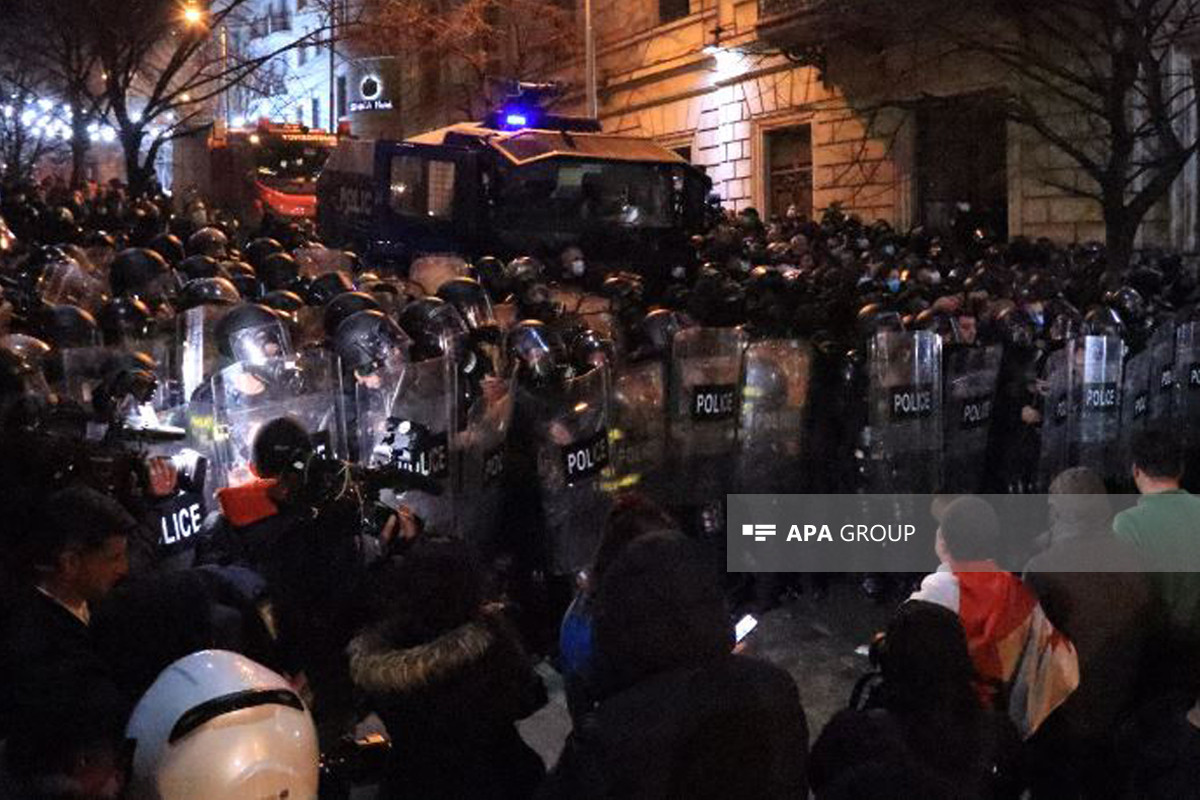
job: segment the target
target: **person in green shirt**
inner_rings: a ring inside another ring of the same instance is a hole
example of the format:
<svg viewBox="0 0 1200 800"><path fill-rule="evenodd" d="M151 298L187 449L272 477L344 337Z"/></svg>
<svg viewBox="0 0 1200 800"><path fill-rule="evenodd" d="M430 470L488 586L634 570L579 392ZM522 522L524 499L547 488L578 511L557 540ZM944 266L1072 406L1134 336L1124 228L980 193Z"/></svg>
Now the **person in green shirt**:
<svg viewBox="0 0 1200 800"><path fill-rule="evenodd" d="M1200 663L1200 551L1200 498L1181 488L1184 466L1184 457L1178 436L1162 429L1141 433L1131 444L1132 474L1141 496L1137 505L1115 516L1112 527L1117 538L1136 548L1146 564L1162 610L1165 639L1169 649L1163 656L1172 662L1182 657L1187 664L1174 663L1175 670L1195 673L1194 666Z"/></svg>

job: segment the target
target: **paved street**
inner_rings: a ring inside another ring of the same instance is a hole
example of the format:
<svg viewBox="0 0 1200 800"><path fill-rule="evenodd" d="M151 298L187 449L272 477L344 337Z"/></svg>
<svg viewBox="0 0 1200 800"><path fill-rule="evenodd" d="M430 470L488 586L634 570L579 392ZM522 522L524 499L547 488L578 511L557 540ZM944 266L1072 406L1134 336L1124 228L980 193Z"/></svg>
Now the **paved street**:
<svg viewBox="0 0 1200 800"><path fill-rule="evenodd" d="M869 667L867 657L855 653L856 648L869 642L871 635L884 626L895 604L876 605L863 598L855 581L834 582L823 599L815 599L811 591L765 615L748 641L747 652L787 669L796 680L807 715L811 739L815 738L830 717L846 705L855 682ZM544 664L541 669L550 689L551 703L520 726L522 734L549 765L554 763L571 728L559 677Z"/></svg>

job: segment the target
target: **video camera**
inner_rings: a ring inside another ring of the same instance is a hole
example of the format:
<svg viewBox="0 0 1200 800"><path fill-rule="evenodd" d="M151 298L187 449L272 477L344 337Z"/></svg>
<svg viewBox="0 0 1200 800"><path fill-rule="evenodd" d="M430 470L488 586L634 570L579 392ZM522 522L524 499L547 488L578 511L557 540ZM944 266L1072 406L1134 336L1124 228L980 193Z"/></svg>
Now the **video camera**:
<svg viewBox="0 0 1200 800"><path fill-rule="evenodd" d="M291 494L291 501L308 510L314 518L336 509L355 512L356 531L377 535L397 509L380 497L386 492L420 491L432 495L440 495L443 489L438 482L421 474L390 464L369 467L342 460L334 456L327 441L317 433L312 451L298 454L281 478L287 480L290 476L296 487Z"/></svg>

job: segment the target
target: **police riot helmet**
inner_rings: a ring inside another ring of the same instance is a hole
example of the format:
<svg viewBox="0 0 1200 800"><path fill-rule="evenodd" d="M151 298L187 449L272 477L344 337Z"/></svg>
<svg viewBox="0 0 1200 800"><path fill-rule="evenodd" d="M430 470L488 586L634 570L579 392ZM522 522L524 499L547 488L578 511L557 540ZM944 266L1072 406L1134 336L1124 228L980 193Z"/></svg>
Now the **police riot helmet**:
<svg viewBox="0 0 1200 800"><path fill-rule="evenodd" d="M436 297L423 297L408 303L401 311L398 318L399 325L413 341L411 353L414 360L419 361L444 355L456 355L461 342L469 332L469 328L453 306Z"/></svg>
<svg viewBox="0 0 1200 800"><path fill-rule="evenodd" d="M250 242L244 249L244 255L248 262L257 269L261 269L268 256L285 251L283 245L278 241L272 238L259 238Z"/></svg>
<svg viewBox="0 0 1200 800"><path fill-rule="evenodd" d="M117 242L115 237L102 230L93 230L85 234L81 240L81 246L87 250L98 249L106 249L115 251L117 246Z"/></svg>
<svg viewBox="0 0 1200 800"><path fill-rule="evenodd" d="M117 346L129 339L143 339L148 333L154 316L148 306L139 298L131 296L120 296L111 299L98 310L96 317L105 345Z"/></svg>
<svg viewBox="0 0 1200 800"><path fill-rule="evenodd" d="M189 281L204 278L227 277L216 259L210 256L197 254L186 257L178 266L179 271L183 273L185 281Z"/></svg>
<svg viewBox="0 0 1200 800"><path fill-rule="evenodd" d="M495 329L497 324L492 305L487 292L480 282L472 278L459 277L448 280L438 288L437 297L453 306L471 331Z"/></svg>
<svg viewBox="0 0 1200 800"><path fill-rule="evenodd" d="M262 305L289 316L293 316L306 306L303 299L295 292L288 290L276 290L266 293L258 302Z"/></svg>
<svg viewBox="0 0 1200 800"><path fill-rule="evenodd" d="M868 303L860 308L856 316L856 327L859 335L865 339L870 339L880 332L897 332L903 329L902 318L897 312L888 310L878 303Z"/></svg>
<svg viewBox="0 0 1200 800"><path fill-rule="evenodd" d="M218 348L222 356L236 361L260 364L270 359L290 355L290 348L283 320L275 310L264 305L255 303L243 303L231 309L218 322L216 332Z"/></svg>
<svg viewBox="0 0 1200 800"><path fill-rule="evenodd" d="M506 340L506 350L512 362L518 364L518 377L534 383L545 383L555 378L559 371L556 355L561 349L554 341L553 334L544 323L538 320L524 320L517 323L509 330Z"/></svg>
<svg viewBox="0 0 1200 800"><path fill-rule="evenodd" d="M372 310L382 310L379 302L372 296L364 292L351 291L341 293L326 304L323 314L324 329L327 336L332 337L337 331L342 322L351 316L361 311Z"/></svg>
<svg viewBox="0 0 1200 800"><path fill-rule="evenodd" d="M154 250L143 248L129 248L118 253L110 267L110 284L114 295L140 294L152 285L160 282L171 275L171 269L166 259L159 253Z"/></svg>
<svg viewBox="0 0 1200 800"><path fill-rule="evenodd" d="M675 336L679 331L695 325L689 317L681 312L663 308L655 308L648 312L638 326L639 345L634 355L639 359L647 359L651 358L664 359L669 357Z"/></svg>
<svg viewBox="0 0 1200 800"><path fill-rule="evenodd" d="M1104 299L1105 305L1113 309L1118 313L1120 320L1128 324L1142 320L1147 316L1148 310L1147 304L1141 293L1136 289L1128 285L1106 294Z"/></svg>
<svg viewBox="0 0 1200 800"><path fill-rule="evenodd" d="M307 708L284 678L240 654L208 649L177 660L160 674L134 708L126 729L126 737L133 745L129 800L259 800L264 797L316 800L319 780L319 748L316 728Z"/></svg>
<svg viewBox="0 0 1200 800"><path fill-rule="evenodd" d="M1002 341L1009 346L1021 348L1031 347L1035 343L1036 335L1036 324L1023 309L1013 306L1009 306L1002 309L996 316L996 321Z"/></svg>
<svg viewBox="0 0 1200 800"><path fill-rule="evenodd" d="M257 265L252 258L250 263L256 268L258 276L267 291L293 288L300 274L300 267L290 254L283 252L275 252L267 255Z"/></svg>
<svg viewBox="0 0 1200 800"><path fill-rule="evenodd" d="M37 369L41 369L43 363L52 351L51 345L39 338L26 334L5 334L0 337L0 351L9 352L24 360Z"/></svg>
<svg viewBox="0 0 1200 800"><path fill-rule="evenodd" d="M146 247L160 254L170 266L174 266L182 262L187 255L183 244L177 236L165 232L157 235L148 242Z"/></svg>
<svg viewBox="0 0 1200 800"><path fill-rule="evenodd" d="M645 289L640 276L626 272L619 272L605 278L602 284L600 294L611 301L613 308L619 312L630 309L640 307L644 299Z"/></svg>
<svg viewBox="0 0 1200 800"><path fill-rule="evenodd" d="M241 298L234 284L226 278L220 277L194 279L186 283L179 293L176 302L177 310L184 311L200 306L210 305L223 306L232 306L240 302Z"/></svg>
<svg viewBox="0 0 1200 800"><path fill-rule="evenodd" d="M1118 312L1113 308L1098 305L1090 308L1084 317L1081 333L1087 336L1114 336L1120 339L1124 333L1124 322Z"/></svg>
<svg viewBox="0 0 1200 800"><path fill-rule="evenodd" d="M221 262L220 267L223 272L234 284L243 298L250 299L256 299L262 293L254 268L248 263L236 260Z"/></svg>
<svg viewBox="0 0 1200 800"><path fill-rule="evenodd" d="M228 237L218 228L210 226L201 229L192 234L187 241L186 251L189 256L201 255L216 259L221 259L227 256L229 244Z"/></svg>
<svg viewBox="0 0 1200 800"><path fill-rule="evenodd" d="M49 267L60 264L71 258L63 247L56 245L39 245L30 252L16 268L17 274L26 279L31 283L35 283Z"/></svg>
<svg viewBox="0 0 1200 800"><path fill-rule="evenodd" d="M332 342L344 369L361 376L369 375L387 364L406 357L410 342L408 336L391 318L377 310L363 310L355 313L343 320L332 337Z"/></svg>
<svg viewBox="0 0 1200 800"><path fill-rule="evenodd" d="M489 293L493 301L500 302L506 297L510 290L506 276L504 264L497 258L491 255L482 257L475 262L474 269L475 274L480 282Z"/></svg>
<svg viewBox="0 0 1200 800"><path fill-rule="evenodd" d="M544 270L540 262L529 255L512 259L505 267L504 275L510 289L515 290L520 285L539 281L542 277Z"/></svg>
<svg viewBox="0 0 1200 800"><path fill-rule="evenodd" d="M40 368L28 359L16 352L0 347L0 400L30 395L48 396L50 392ZM7 422L7 408L0 407L6 412L4 418L0 418L0 424Z"/></svg>
<svg viewBox="0 0 1200 800"><path fill-rule="evenodd" d="M93 316L85 310L73 305L61 304L44 307L37 313L35 324L40 338L59 350L97 346L101 340L98 324Z"/></svg>
<svg viewBox="0 0 1200 800"><path fill-rule="evenodd" d="M961 336L956 318L947 312L930 307L919 312L914 318L911 328L915 330L937 333L944 343L956 344L961 342Z"/></svg>
<svg viewBox="0 0 1200 800"><path fill-rule="evenodd" d="M616 367L616 349L613 342L591 329L584 329L571 338L569 349L572 365L578 374L584 374L596 368L607 367Z"/></svg>
<svg viewBox="0 0 1200 800"><path fill-rule="evenodd" d="M307 301L310 306L324 306L336 297L347 292L353 292L355 287L349 275L340 271L330 271L316 277L307 285Z"/></svg>

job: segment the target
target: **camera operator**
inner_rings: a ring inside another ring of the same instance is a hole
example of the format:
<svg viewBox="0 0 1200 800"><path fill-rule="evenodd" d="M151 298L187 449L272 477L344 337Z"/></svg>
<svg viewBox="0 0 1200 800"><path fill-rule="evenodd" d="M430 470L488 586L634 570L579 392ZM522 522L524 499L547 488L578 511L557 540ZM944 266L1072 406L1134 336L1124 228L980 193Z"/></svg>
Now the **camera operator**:
<svg viewBox="0 0 1200 800"><path fill-rule="evenodd" d="M402 514L389 520L378 538L361 533L361 510L351 492L339 497L312 497L309 483L320 459L305 428L289 417L280 417L265 424L256 434L252 448L254 481L217 492L221 513L201 547L202 562L244 566L263 576L267 585L278 650L278 662L300 689L307 685L313 694L313 708L323 737L340 733L351 721L350 687L346 674L344 649L355 626L352 622L366 566L379 557L393 538L413 538L414 522Z"/></svg>

